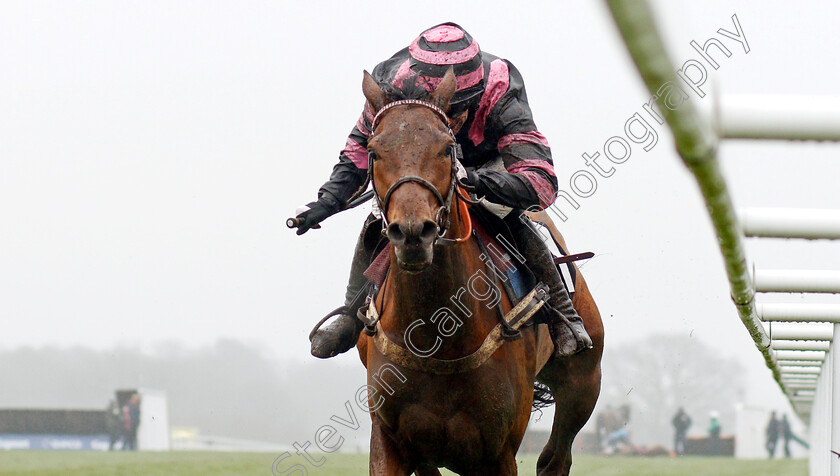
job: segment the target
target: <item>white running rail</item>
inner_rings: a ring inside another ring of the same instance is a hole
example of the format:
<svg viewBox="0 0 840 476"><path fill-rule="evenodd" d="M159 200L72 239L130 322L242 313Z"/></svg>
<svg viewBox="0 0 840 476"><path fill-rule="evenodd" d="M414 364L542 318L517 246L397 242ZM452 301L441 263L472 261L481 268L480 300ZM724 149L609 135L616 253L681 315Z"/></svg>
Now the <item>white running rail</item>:
<svg viewBox="0 0 840 476"><path fill-rule="evenodd" d="M673 134L677 151L696 179L715 229L730 284L731 295L739 315L780 387L801 419L810 424L811 436L810 475L815 476L840 476L840 458L831 451L840 452L840 352L832 342L840 341L840 306L825 304L756 304L756 293L776 292L793 293L840 293L840 271L782 270L757 269L754 275L750 272L743 249L744 237L819 239L840 239L840 210L750 209L736 213L717 160L717 144L724 139L840 141L840 97L817 98L804 97L748 96L721 98L714 123L700 115L689 100L673 110L660 103L659 108ZM678 81L674 73L679 69L670 59L647 0L606 0L607 5L642 78L653 97L668 81ZM771 322L792 322L780 329Z"/></svg>

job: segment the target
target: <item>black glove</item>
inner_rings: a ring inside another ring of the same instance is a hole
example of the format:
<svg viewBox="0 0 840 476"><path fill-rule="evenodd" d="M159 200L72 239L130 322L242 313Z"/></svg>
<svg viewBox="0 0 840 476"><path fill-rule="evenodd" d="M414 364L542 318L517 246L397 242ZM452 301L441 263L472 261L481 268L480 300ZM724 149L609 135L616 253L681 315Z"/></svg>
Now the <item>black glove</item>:
<svg viewBox="0 0 840 476"><path fill-rule="evenodd" d="M313 202L306 205L309 209L297 215L298 224L296 234L301 235L313 228L320 228L319 223L334 213L329 207L320 202Z"/></svg>
<svg viewBox="0 0 840 476"><path fill-rule="evenodd" d="M480 180L479 175L474 171L466 171L467 176L459 179L460 184L468 191L472 192L476 190L479 184Z"/></svg>

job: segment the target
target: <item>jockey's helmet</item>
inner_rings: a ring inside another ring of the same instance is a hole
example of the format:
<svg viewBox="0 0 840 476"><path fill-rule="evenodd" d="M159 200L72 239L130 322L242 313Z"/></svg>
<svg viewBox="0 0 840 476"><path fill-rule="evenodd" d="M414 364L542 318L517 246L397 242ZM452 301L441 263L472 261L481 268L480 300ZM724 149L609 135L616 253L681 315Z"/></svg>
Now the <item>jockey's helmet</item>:
<svg viewBox="0 0 840 476"><path fill-rule="evenodd" d="M455 23L447 22L427 29L416 38L409 47L410 61L410 69L431 85L436 86L451 66L457 79L457 90L450 104L453 110L462 110L469 106L471 101L482 94L485 83L485 70L479 45L468 32Z"/></svg>

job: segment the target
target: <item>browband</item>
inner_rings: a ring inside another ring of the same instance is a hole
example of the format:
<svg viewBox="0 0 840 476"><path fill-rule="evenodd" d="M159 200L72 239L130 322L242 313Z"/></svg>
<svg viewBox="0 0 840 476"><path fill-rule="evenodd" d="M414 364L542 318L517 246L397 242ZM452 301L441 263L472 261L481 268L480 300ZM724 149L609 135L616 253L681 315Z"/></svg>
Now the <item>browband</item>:
<svg viewBox="0 0 840 476"><path fill-rule="evenodd" d="M374 131L382 115L387 111L395 107L403 105L416 105L426 107L436 113L448 128L450 128L450 121L448 116L440 107L425 101L414 99L407 99L403 100L400 100L389 103L381 108L375 115L371 124L371 132Z"/></svg>

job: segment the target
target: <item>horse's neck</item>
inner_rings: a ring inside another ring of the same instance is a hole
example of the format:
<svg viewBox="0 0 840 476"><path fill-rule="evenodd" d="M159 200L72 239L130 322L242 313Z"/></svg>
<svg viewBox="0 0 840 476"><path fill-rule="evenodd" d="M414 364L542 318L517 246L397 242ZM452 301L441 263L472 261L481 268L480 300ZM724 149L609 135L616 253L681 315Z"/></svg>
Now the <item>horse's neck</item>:
<svg viewBox="0 0 840 476"><path fill-rule="evenodd" d="M411 274L401 270L392 254L391 274L384 288L390 299L385 305L388 320L382 322L389 332L402 334L400 340L406 339L406 329L411 329L412 346L421 349L431 349L439 341L440 351L434 354L440 358L458 358L475 349L498 321L494 307L485 304L490 300L480 301L470 293L487 293L487 283L483 278L493 279L485 274L485 264L479 259L480 251L474 238L466 242L451 246L436 246L432 265L422 272ZM453 226L448 235L459 236L467 232L460 226ZM459 328L452 334L453 327L459 324ZM462 223L460 219L453 218L453 222Z"/></svg>

